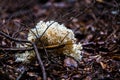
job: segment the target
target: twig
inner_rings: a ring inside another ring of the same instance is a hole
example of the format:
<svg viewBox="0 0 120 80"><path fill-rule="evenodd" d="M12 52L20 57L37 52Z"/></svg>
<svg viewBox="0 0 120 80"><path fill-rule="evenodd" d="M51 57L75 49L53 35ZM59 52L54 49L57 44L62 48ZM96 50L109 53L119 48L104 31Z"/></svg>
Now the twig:
<svg viewBox="0 0 120 80"><path fill-rule="evenodd" d="M48 57L47 49L45 48L44 41L41 41L40 39L41 45L42 43L42 48L43 48L47 57Z"/></svg>
<svg viewBox="0 0 120 80"><path fill-rule="evenodd" d="M47 80L45 69L42 61L39 53L36 45L35 44L35 43L25 40L17 39L15 39L4 33L0 31L0 35L1 35L7 38L16 42L17 42L30 43L33 47L36 54L36 56L38 60L40 66L43 74L43 80Z"/></svg>
<svg viewBox="0 0 120 80"><path fill-rule="evenodd" d="M10 47L8 48L0 47L0 51L27 51L35 49L32 47L26 47L22 48ZM42 49L51 50L58 48L64 47L66 45L62 44L59 44L61 45L55 45L49 46L39 47L38 50L44 50Z"/></svg>
<svg viewBox="0 0 120 80"><path fill-rule="evenodd" d="M0 48L0 51L28 51L33 50L33 47L25 48L20 48L13 47L9 48Z"/></svg>
<svg viewBox="0 0 120 80"><path fill-rule="evenodd" d="M20 80L25 73L26 73L26 70L24 70L17 78L16 80Z"/></svg>
<svg viewBox="0 0 120 80"><path fill-rule="evenodd" d="M1 31L0 30L0 35L1 35L9 39L10 40L17 42L30 43L31 45L32 42L26 40L18 39L13 38Z"/></svg>
<svg viewBox="0 0 120 80"><path fill-rule="evenodd" d="M42 34L40 38L41 40L42 37L48 29L53 23L56 23L54 22L53 22L49 25L48 25L44 32Z"/></svg>
<svg viewBox="0 0 120 80"><path fill-rule="evenodd" d="M33 47L37 57L38 61L41 66L42 71L43 75L43 80L47 80L45 69L42 61L39 53L36 45L34 44L36 43L32 43Z"/></svg>
<svg viewBox="0 0 120 80"><path fill-rule="evenodd" d="M70 32L67 32L67 34L65 36L61 41L62 44L63 42L67 36L68 36Z"/></svg>

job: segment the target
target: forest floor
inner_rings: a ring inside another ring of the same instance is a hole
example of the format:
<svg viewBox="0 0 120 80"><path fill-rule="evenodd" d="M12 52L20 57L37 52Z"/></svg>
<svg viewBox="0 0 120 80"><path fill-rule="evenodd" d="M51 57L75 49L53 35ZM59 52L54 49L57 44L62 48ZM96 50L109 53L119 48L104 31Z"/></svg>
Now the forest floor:
<svg viewBox="0 0 120 80"><path fill-rule="evenodd" d="M42 54L41 58L44 65L45 71L47 75L47 80L120 80L120 14L120 1L116 0L77 0L79 1L73 0L63 0L56 1L52 0L48 1L27 0L16 0L15 2L11 0L0 0L0 79L3 80L42 80L43 78L43 73L39 64L36 59L32 62L27 64L25 63L19 62L15 62L15 54L23 50L18 49L20 50L13 50L13 49L16 45L18 42L13 39L17 39L15 38L23 39L27 39L28 30L34 27L35 27L36 23L40 21L40 20L47 21L53 20L63 24L70 29L72 29L75 35L75 36L82 45L83 47L82 53L81 55L83 56L81 61L79 62L68 56L61 54L60 55L56 54L48 54L47 58L46 59L46 54ZM3 33L7 34L6 35L6 36L2 34ZM11 37L12 39L8 38Z"/></svg>

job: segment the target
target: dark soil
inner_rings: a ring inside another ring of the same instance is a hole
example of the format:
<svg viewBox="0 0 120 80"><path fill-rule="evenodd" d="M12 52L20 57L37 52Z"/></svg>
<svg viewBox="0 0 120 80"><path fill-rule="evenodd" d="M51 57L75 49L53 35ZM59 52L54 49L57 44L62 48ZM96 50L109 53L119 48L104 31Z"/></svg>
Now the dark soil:
<svg viewBox="0 0 120 80"><path fill-rule="evenodd" d="M120 9L120 1L118 0L63 0L14 0L16 1L10 0L0 0L0 32L6 33L6 34L14 39L27 39L27 34L29 30L30 29L34 27L35 27L36 23L40 21L41 20L46 21L53 20L66 25L66 27L67 27L73 30L75 34L75 36L78 40L78 42L81 42L83 46L83 50L82 54L83 58L80 62L75 61L74 59L68 56L55 54L48 54L48 56L45 54L41 54L41 58L45 68L47 76L47 80L120 80ZM24 50L13 50L17 43L15 40L11 40L0 33L0 80L42 80L43 78L42 76L43 74L40 66L36 59L32 61L33 62L27 64L25 63L16 63L15 60L15 54ZM7 48L10 50L5 50ZM23 44L25 43L20 42Z"/></svg>

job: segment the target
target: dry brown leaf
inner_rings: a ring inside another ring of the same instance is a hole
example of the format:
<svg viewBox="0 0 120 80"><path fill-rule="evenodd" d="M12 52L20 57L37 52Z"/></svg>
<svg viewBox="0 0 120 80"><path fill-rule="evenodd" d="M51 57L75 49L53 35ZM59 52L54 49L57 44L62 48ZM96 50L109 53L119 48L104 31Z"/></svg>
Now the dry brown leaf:
<svg viewBox="0 0 120 80"><path fill-rule="evenodd" d="M78 65L76 61L74 59L70 58L66 58L64 61L64 66L67 67L78 67Z"/></svg>

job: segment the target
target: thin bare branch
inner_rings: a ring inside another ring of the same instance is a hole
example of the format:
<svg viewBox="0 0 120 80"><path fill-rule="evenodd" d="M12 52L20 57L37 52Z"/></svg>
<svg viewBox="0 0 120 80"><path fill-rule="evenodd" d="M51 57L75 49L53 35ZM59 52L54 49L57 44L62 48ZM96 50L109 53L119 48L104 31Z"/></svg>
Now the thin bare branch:
<svg viewBox="0 0 120 80"><path fill-rule="evenodd" d="M35 50L36 56L37 58L42 71L43 75L43 80L48 80L45 78L47 78L45 70L43 63L41 59L40 53L39 53L36 45L35 44L35 43L25 40L17 39L15 39L4 33L0 31L0 35L1 35L13 41L18 42L29 43L33 46L34 52Z"/></svg>

